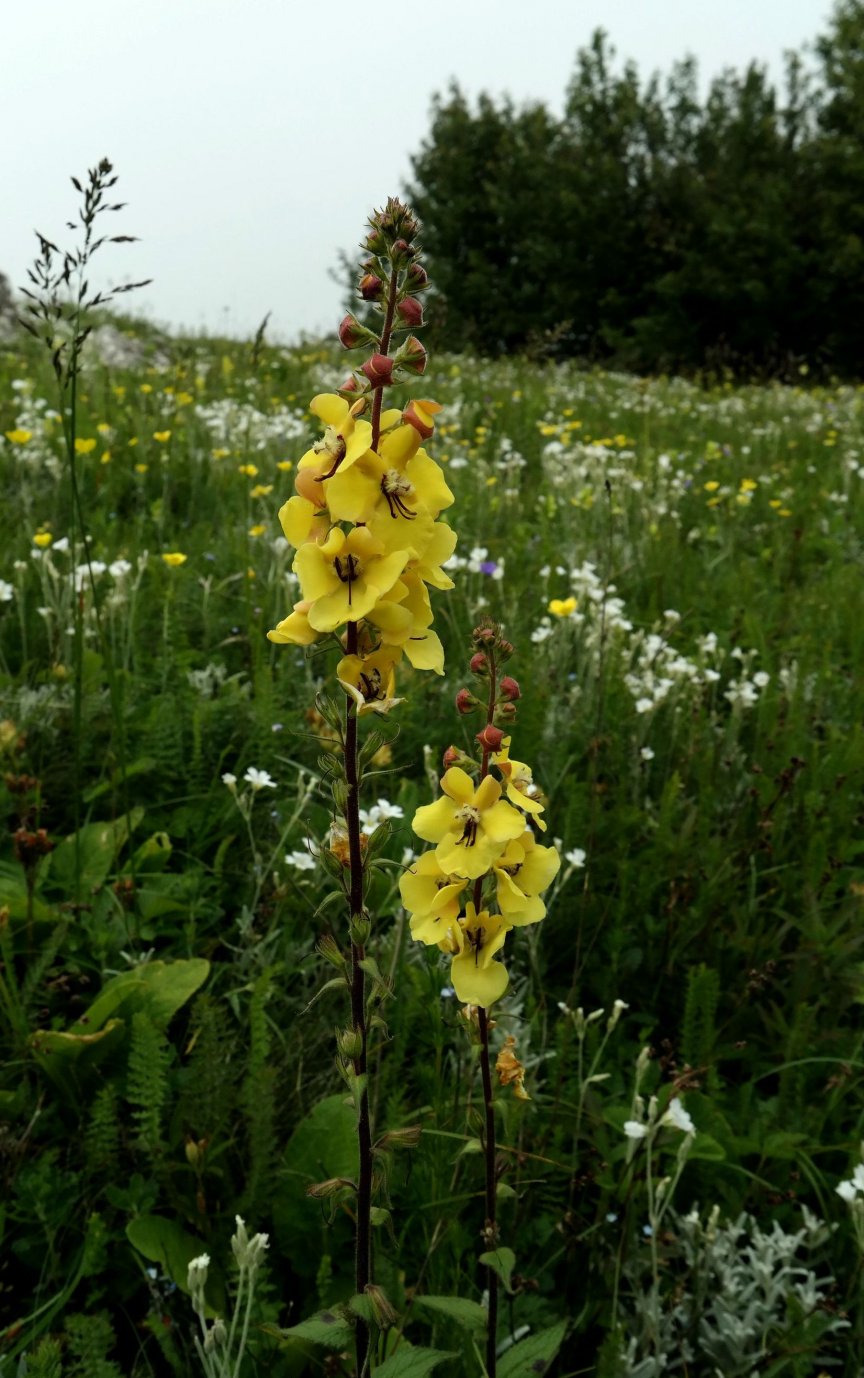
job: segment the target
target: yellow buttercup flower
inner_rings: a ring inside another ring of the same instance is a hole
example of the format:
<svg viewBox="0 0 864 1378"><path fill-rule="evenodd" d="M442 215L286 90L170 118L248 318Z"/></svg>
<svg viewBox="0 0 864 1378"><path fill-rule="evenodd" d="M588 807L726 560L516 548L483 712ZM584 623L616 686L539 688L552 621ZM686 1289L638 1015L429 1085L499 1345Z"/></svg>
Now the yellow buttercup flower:
<svg viewBox="0 0 864 1378"><path fill-rule="evenodd" d="M419 807L412 821L413 831L423 840L437 844L435 854L442 870L449 875L460 875L473 880L484 875L503 852L508 842L520 836L525 828L523 816L501 798L501 784L488 774L476 788L470 776L459 767L450 767L441 780L442 798L430 805Z"/></svg>
<svg viewBox="0 0 864 1378"><path fill-rule="evenodd" d="M162 554L161 558L166 565L170 567L178 567L185 563L188 558L186 554L179 552L168 552Z"/></svg>
<svg viewBox="0 0 864 1378"><path fill-rule="evenodd" d="M153 439L160 443L167 443L170 439L172 434L171 430L166 430L164 431L158 431L153 433Z"/></svg>
<svg viewBox="0 0 864 1378"><path fill-rule="evenodd" d="M565 599L552 599L548 605L548 612L559 617L567 617L575 611L578 605L576 598L572 596Z"/></svg>
<svg viewBox="0 0 864 1378"><path fill-rule="evenodd" d="M273 484L256 484L250 491L250 496L253 498L263 497L269 495L273 490Z"/></svg>
<svg viewBox="0 0 864 1378"><path fill-rule="evenodd" d="M251 463L248 463L238 466L238 472L243 475L250 477L256 477L259 472L257 466Z"/></svg>
<svg viewBox="0 0 864 1378"><path fill-rule="evenodd" d="M32 432L22 428L17 428L5 432L6 439L11 443L15 445L26 445L32 438Z"/></svg>
<svg viewBox="0 0 864 1378"><path fill-rule="evenodd" d="M509 983L509 975L502 963L493 960L495 954L504 944L508 927L502 916L484 910L477 914L473 903L468 902L464 916L450 931L454 936L457 949L451 964L451 983L459 1002L488 1008L504 994Z"/></svg>
<svg viewBox="0 0 864 1378"><path fill-rule="evenodd" d="M50 546L54 539L52 534L47 531L39 531L33 537L33 542L39 549L44 549Z"/></svg>
<svg viewBox="0 0 864 1378"><path fill-rule="evenodd" d="M90 453L95 449L97 442L95 438L76 438L74 444L75 453L79 455L86 455Z"/></svg>
<svg viewBox="0 0 864 1378"><path fill-rule="evenodd" d="M258 523L249 528L248 535L254 538L258 538L265 533L267 528L265 524Z"/></svg>

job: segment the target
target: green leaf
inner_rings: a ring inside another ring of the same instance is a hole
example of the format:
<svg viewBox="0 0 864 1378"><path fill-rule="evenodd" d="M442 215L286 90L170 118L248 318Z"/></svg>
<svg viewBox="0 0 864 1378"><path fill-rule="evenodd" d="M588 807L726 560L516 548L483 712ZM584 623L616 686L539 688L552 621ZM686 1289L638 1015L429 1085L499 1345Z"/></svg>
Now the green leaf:
<svg viewBox="0 0 864 1378"><path fill-rule="evenodd" d="M201 957L167 962L159 960L142 964L109 980L102 989L87 1012L72 1028L73 1033L89 1033L101 1027L108 1016L121 1009L126 1017L139 1010L144 1009L157 1027L165 1027L173 1016L206 981L210 970L210 963Z"/></svg>
<svg viewBox="0 0 864 1378"><path fill-rule="evenodd" d="M536 1378L547 1373L552 1362L556 1356L565 1336L567 1321L562 1321L535 1335L528 1336L503 1355L497 1367L498 1378Z"/></svg>
<svg viewBox="0 0 864 1378"><path fill-rule="evenodd" d="M155 1215L142 1215L130 1221L126 1228L126 1235L132 1245L148 1260L161 1266L167 1275L182 1291L187 1292L187 1275L189 1263L206 1251L202 1241L187 1233L176 1221Z"/></svg>
<svg viewBox="0 0 864 1378"><path fill-rule="evenodd" d="M375 1378L424 1378L436 1367L445 1361L458 1357L454 1351L441 1351L411 1346L404 1340L399 1349L375 1370Z"/></svg>
<svg viewBox="0 0 864 1378"><path fill-rule="evenodd" d="M92 787L82 793L82 798L85 803L89 803L119 786L125 777L126 780L148 773L156 768L157 763L154 757L141 757L126 768L125 773L118 770L114 771L110 779Z"/></svg>
<svg viewBox="0 0 864 1378"><path fill-rule="evenodd" d="M346 1103L342 1093L321 1100L296 1128L285 1149L279 1177L284 1186L275 1196L273 1206L273 1221L280 1249L301 1276L314 1278L322 1252L332 1253L336 1245L332 1236L343 1230L348 1248L347 1225L339 1219L329 1227L320 1202L304 1195L304 1186L332 1178L358 1179L358 1159L356 1117L353 1107Z"/></svg>
<svg viewBox="0 0 864 1378"><path fill-rule="evenodd" d="M279 1334L282 1338L307 1340L334 1349L340 1349L350 1346L353 1341L353 1327L343 1313L334 1310L321 1312L289 1328L280 1330Z"/></svg>
<svg viewBox="0 0 864 1378"><path fill-rule="evenodd" d="M133 809L128 819L124 816L115 820L86 824L74 835L67 837L52 853L48 880L52 889L60 889L67 895L73 892L75 884L76 852L76 835L80 854L80 879L82 895L91 894L104 883L112 867L115 857L126 841L131 830L137 827L144 815L144 809Z"/></svg>
<svg viewBox="0 0 864 1378"><path fill-rule="evenodd" d="M514 1252L507 1247L499 1246L496 1250L481 1254L478 1261L494 1271L503 1283L507 1291L511 1292L511 1279L516 1260Z"/></svg>
<svg viewBox="0 0 864 1378"><path fill-rule="evenodd" d="M710 1135L700 1130L694 1138L688 1153L688 1158L710 1161L723 1161L726 1157L726 1151L718 1141Z"/></svg>
<svg viewBox="0 0 864 1378"><path fill-rule="evenodd" d="M445 1316L464 1328L472 1331L485 1330L487 1325L487 1311L478 1303L462 1297L433 1295L416 1297L415 1304Z"/></svg>

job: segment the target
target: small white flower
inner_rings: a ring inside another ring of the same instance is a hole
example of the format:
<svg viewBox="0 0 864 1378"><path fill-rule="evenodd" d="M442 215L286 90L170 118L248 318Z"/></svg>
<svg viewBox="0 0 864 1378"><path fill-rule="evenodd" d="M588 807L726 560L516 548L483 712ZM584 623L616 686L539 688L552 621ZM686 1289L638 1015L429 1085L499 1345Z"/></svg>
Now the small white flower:
<svg viewBox="0 0 864 1378"><path fill-rule="evenodd" d="M636 713L643 714L649 712L654 708L654 700L646 697L640 697L635 704Z"/></svg>
<svg viewBox="0 0 864 1378"><path fill-rule="evenodd" d="M254 767L249 767L244 775L243 780L252 786L253 791L257 791L268 786L276 789L277 785L267 771L261 771Z"/></svg>
<svg viewBox="0 0 864 1378"><path fill-rule="evenodd" d="M853 1180L839 1182L835 1189L837 1194L845 1201L850 1204L855 1201L857 1194L856 1186Z"/></svg>
<svg viewBox="0 0 864 1378"><path fill-rule="evenodd" d="M695 1126L689 1114L684 1108L680 1098L675 1097L670 1102L661 1122L664 1126L676 1128L682 1132L692 1134L696 1132Z"/></svg>
<svg viewBox="0 0 864 1378"><path fill-rule="evenodd" d="M69 541L68 537L64 536L53 542L52 549L53 553L61 552L65 552L69 550Z"/></svg>
<svg viewBox="0 0 864 1378"><path fill-rule="evenodd" d="M226 772L222 774L221 779L228 789L234 792L236 788L237 778L233 773Z"/></svg>
<svg viewBox="0 0 864 1378"><path fill-rule="evenodd" d="M298 870L303 871L313 870L317 867L314 857L306 850L295 850L285 854L285 863Z"/></svg>
<svg viewBox="0 0 864 1378"><path fill-rule="evenodd" d="M3 580L0 580L0 602L8 602L13 599L15 592L14 586Z"/></svg>
<svg viewBox="0 0 864 1378"><path fill-rule="evenodd" d="M763 689L770 683L770 675L764 671L758 671L753 676L753 682L758 688Z"/></svg>
<svg viewBox="0 0 864 1378"><path fill-rule="evenodd" d="M623 1126L623 1131L628 1138L635 1141L645 1138L648 1132L647 1126L634 1120L627 1120Z"/></svg>
<svg viewBox="0 0 864 1378"><path fill-rule="evenodd" d="M584 868L587 853L584 849L578 848L574 848L565 853L565 860L575 869L580 869Z"/></svg>
<svg viewBox="0 0 864 1378"><path fill-rule="evenodd" d="M646 746L641 748L640 752L640 756L643 761L648 762L654 759L655 753L652 748Z"/></svg>

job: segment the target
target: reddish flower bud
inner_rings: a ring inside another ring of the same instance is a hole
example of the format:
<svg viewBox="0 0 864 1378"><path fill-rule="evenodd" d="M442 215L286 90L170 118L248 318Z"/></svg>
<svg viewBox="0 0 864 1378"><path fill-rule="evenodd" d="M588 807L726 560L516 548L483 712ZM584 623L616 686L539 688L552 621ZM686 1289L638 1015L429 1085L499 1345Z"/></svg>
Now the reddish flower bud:
<svg viewBox="0 0 864 1378"><path fill-rule="evenodd" d="M514 649L513 644L506 640L501 639L498 644L499 653L502 658L509 658L513 653Z"/></svg>
<svg viewBox="0 0 864 1378"><path fill-rule="evenodd" d="M429 439L434 434L434 425L433 416L442 409L440 404L427 400L413 399L403 411L402 416L402 421L413 426L418 432L423 440Z"/></svg>
<svg viewBox="0 0 864 1378"><path fill-rule="evenodd" d="M507 701L517 701L521 696L521 690L517 681L510 676L504 676L500 683L500 691L503 697Z"/></svg>
<svg viewBox="0 0 864 1378"><path fill-rule="evenodd" d="M501 729L491 724L487 724L480 732L476 734L476 739L485 751L498 752L501 748L504 734Z"/></svg>
<svg viewBox="0 0 864 1378"><path fill-rule="evenodd" d="M427 354L423 344L412 334L405 342L399 352L398 363L403 370L415 375L421 375L425 372L427 364Z"/></svg>
<svg viewBox="0 0 864 1378"><path fill-rule="evenodd" d="M456 746L450 745L443 754L442 763L445 771L458 764L462 758L462 754Z"/></svg>
<svg viewBox="0 0 864 1378"><path fill-rule="evenodd" d="M410 244L403 238L399 238L393 242L390 253L391 260L395 266L403 266L409 263L413 257L415 252Z"/></svg>
<svg viewBox="0 0 864 1378"><path fill-rule="evenodd" d="M466 688L461 688L457 693L455 700L455 705L458 712L462 715L466 715L474 711L479 707L479 702L471 692Z"/></svg>
<svg viewBox="0 0 864 1378"><path fill-rule="evenodd" d="M340 387L339 391L344 392L356 392L358 387L357 380L353 374L351 374Z"/></svg>
<svg viewBox="0 0 864 1378"><path fill-rule="evenodd" d="M347 349L356 348L369 339L370 332L362 326L352 315L348 314L343 319L338 330L338 336L341 344Z"/></svg>
<svg viewBox="0 0 864 1378"><path fill-rule="evenodd" d="M397 312L405 324L412 328L420 327L423 323L423 310L422 305L415 297L407 296L397 305Z"/></svg>
<svg viewBox="0 0 864 1378"><path fill-rule="evenodd" d="M495 642L497 634L495 627L488 624L481 624L472 631L472 636L475 641L481 644L491 644Z"/></svg>
<svg viewBox="0 0 864 1378"><path fill-rule="evenodd" d="M480 675L486 674L488 670L488 663L486 655L482 652L477 652L471 659L470 664L470 668L473 673Z"/></svg>
<svg viewBox="0 0 864 1378"><path fill-rule="evenodd" d="M359 284L359 291L364 300L374 302L380 299L383 289L383 282L378 276L372 273L365 273L361 278Z"/></svg>
<svg viewBox="0 0 864 1378"><path fill-rule="evenodd" d="M409 267L407 273L407 280L413 289L425 286L428 282L428 274L421 264L414 262Z"/></svg>
<svg viewBox="0 0 864 1378"><path fill-rule="evenodd" d="M361 370L373 388L382 387L391 383L394 363L391 357L376 352L361 366Z"/></svg>
<svg viewBox="0 0 864 1378"><path fill-rule="evenodd" d="M497 719L505 723L510 723L514 721L516 717L517 711L515 703L511 702L504 702L497 706L495 715Z"/></svg>

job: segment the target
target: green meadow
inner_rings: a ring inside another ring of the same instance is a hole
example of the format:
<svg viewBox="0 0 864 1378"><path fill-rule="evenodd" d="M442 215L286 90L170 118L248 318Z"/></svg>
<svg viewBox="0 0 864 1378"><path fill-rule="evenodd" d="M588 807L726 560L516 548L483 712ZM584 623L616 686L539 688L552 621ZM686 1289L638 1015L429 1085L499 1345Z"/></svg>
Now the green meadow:
<svg viewBox="0 0 864 1378"><path fill-rule="evenodd" d="M508 952L511 987L493 1010L492 1046L522 1063L526 1100L497 1085L499 1221L503 1246L498 1375L615 1378L858 1375L864 1364L864 1170L861 1166L864 972L864 599L864 389L841 385L751 386L438 353L412 394L443 404L429 448L457 499L445 516L458 533L452 593L431 593L447 661L444 677L399 668L399 707L376 724L360 815L370 849L393 864L374 875L370 951L388 989L370 1055L372 1119L381 1132L421 1126L418 1145L380 1151L373 1274L393 1310L372 1372L424 1375L419 1346L434 1347L452 1378L481 1376L483 1176L479 1063L444 955L411 939L397 883L413 856L412 813L435 797L445 748L469 750L480 723L454 711L482 615L502 623L521 691L512 752L532 765L561 865L543 923L520 929ZM61 395L44 348L11 332L0 347L0 796L0 1375L4 1378L164 1378L200 1373L186 1270L206 1252L209 1315L231 1314L235 1215L269 1236L237 1375L351 1375L352 1205L339 1195L305 1191L354 1172L354 1115L333 1062L333 1027L344 1017L315 944L346 941L344 908L333 904L332 801L320 758L329 727L315 705L336 658L266 639L300 595L276 512L292 492L296 463L321 432L308 401L341 385L347 365L331 347L171 337L118 316L90 335L78 384L74 475L64 448ZM642 1135L652 1096L666 1123Z"/></svg>

